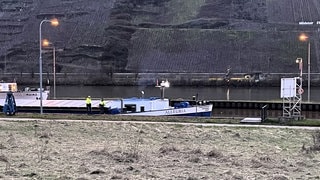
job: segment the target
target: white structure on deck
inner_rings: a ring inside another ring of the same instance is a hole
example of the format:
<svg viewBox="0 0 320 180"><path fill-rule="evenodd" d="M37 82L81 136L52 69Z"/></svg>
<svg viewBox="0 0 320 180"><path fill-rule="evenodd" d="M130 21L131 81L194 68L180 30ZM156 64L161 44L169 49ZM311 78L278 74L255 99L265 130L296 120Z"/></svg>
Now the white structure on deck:
<svg viewBox="0 0 320 180"><path fill-rule="evenodd" d="M116 108L120 108L122 107L125 111L130 112L134 112L153 111L167 109L171 109L174 107L170 107L169 104L169 99L149 98L129 98L127 99L121 99L107 102L106 105L106 107L110 107L111 109Z"/></svg>
<svg viewBox="0 0 320 180"><path fill-rule="evenodd" d="M17 99L22 99L26 100L27 99L32 100L36 100L40 99L40 89L35 88L31 88L27 87L23 90L21 91L18 90L17 83L0 83L0 101L4 101L6 98L8 92L12 92L16 100ZM48 99L49 95L49 91L47 90L43 90L42 93L43 100L44 100Z"/></svg>

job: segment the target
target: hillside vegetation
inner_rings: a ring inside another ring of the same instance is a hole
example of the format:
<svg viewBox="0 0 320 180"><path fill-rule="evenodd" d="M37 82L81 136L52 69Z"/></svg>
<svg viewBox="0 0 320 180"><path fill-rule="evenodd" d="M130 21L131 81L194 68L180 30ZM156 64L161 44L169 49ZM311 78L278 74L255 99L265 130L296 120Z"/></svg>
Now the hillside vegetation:
<svg viewBox="0 0 320 180"><path fill-rule="evenodd" d="M319 62L319 25L299 26L298 21L311 21L315 22L320 20L320 2L313 0L302 2L298 0L285 0L281 1L269 0L187 0L97 0L93 1L73 0L64 0L38 1L29 0L25 1L0 1L0 73L31 73L38 72L39 42L39 24L42 19L56 17L61 20L60 26L55 28L46 23L42 25L42 36L52 41L57 49L57 73L76 73L151 72L159 72L224 73L229 68L234 73L251 73L255 72L270 73L294 73L298 70L294 60L298 57L307 58L307 42L299 42L298 37L301 32L305 32L310 36L311 48L311 72L318 72L320 67ZM52 72L52 50L48 49L44 55L44 72Z"/></svg>

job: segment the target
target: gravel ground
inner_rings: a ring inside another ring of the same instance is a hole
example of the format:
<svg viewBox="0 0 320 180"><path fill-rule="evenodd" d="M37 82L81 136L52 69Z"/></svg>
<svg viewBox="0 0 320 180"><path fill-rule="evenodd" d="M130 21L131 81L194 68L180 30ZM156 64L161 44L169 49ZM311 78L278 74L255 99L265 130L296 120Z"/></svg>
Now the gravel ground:
<svg viewBox="0 0 320 180"><path fill-rule="evenodd" d="M320 164L319 146L320 142L320 132L316 130L275 128L247 127L213 127L198 125L191 125L156 123L149 124L143 123L100 122L96 121L92 122L34 121L24 122L0 121L0 179L76 179L80 180L91 179L186 179L190 180L205 179L313 179L320 179L318 168Z"/></svg>

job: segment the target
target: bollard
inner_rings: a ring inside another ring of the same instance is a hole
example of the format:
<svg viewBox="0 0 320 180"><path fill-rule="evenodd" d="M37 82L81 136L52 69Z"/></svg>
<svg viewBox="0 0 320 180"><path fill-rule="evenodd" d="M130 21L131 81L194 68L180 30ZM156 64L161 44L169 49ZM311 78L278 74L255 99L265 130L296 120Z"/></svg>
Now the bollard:
<svg viewBox="0 0 320 180"><path fill-rule="evenodd" d="M261 109L261 121L264 122L267 118L267 111L268 105L264 105Z"/></svg>

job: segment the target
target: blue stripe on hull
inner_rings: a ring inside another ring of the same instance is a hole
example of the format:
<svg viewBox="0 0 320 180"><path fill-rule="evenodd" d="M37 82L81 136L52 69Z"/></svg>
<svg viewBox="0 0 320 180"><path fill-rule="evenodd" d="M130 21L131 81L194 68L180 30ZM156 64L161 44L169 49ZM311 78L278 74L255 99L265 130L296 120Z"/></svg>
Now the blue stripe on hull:
<svg viewBox="0 0 320 180"><path fill-rule="evenodd" d="M210 112L200 112L202 113L199 112L197 113L190 113L186 114L172 115L170 116L189 116L204 117L209 117L213 114Z"/></svg>

